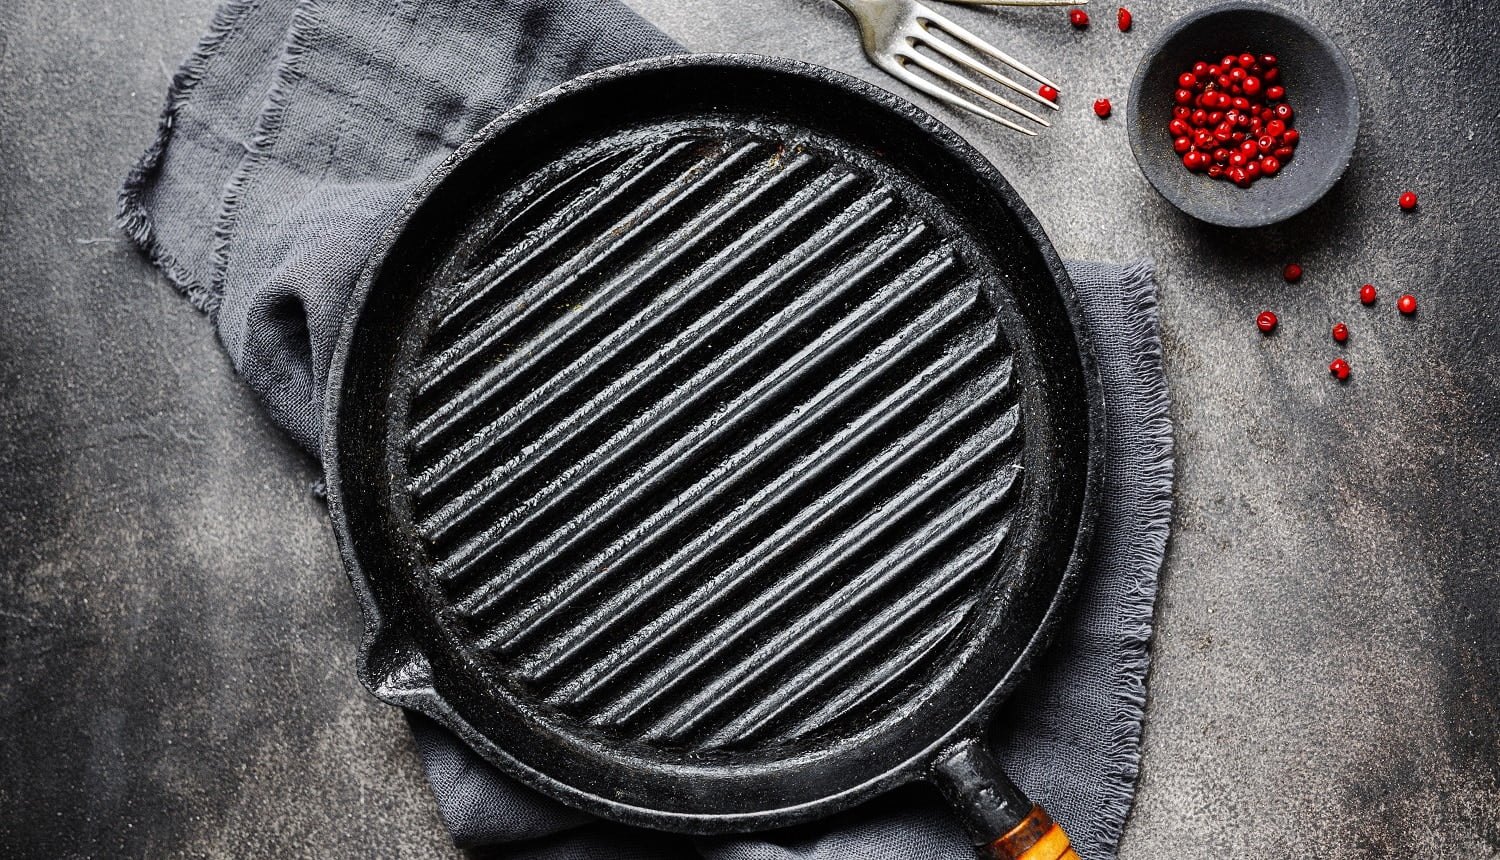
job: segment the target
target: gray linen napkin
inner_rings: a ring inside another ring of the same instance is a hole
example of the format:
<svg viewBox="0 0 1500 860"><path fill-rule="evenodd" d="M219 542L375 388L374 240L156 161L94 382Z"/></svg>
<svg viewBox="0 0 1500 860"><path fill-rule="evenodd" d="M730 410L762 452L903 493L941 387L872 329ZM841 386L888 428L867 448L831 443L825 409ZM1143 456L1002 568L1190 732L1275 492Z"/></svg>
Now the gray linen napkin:
<svg viewBox="0 0 1500 860"><path fill-rule="evenodd" d="M208 314L233 362L279 425L316 455L325 381L346 300L372 246L419 181L482 125L517 102L588 70L682 49L613 0L228 0L172 83L156 139L127 179L120 195L120 225L191 300ZM1171 439L1150 266L1070 265L1097 341L1110 411L1110 459L1099 558L1079 597L1076 615L995 727L996 751L1015 780L1067 827L1086 860L1112 858L1134 792L1156 576L1165 550L1172 478ZM459 845L512 844L506 855L545 858L660 857L672 852L734 860L757 858L967 858L972 855L955 823L928 792L907 790L822 823L764 836L690 840L607 826L513 784L438 727L413 716L417 742L446 822Z"/></svg>

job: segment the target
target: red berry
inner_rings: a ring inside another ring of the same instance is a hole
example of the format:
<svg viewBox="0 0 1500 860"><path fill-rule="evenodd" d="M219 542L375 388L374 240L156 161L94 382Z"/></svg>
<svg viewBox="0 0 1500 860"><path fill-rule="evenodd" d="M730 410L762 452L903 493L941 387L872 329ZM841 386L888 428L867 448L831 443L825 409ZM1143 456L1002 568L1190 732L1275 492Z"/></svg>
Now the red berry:
<svg viewBox="0 0 1500 860"><path fill-rule="evenodd" d="M1194 96L1192 91L1188 89L1177 89L1174 95L1174 99L1178 105L1189 105L1193 100Z"/></svg>
<svg viewBox="0 0 1500 860"><path fill-rule="evenodd" d="M1243 91L1247 95L1254 95L1260 92L1262 85L1260 79L1250 76L1245 79L1241 86Z"/></svg>
<svg viewBox="0 0 1500 860"><path fill-rule="evenodd" d="M1398 300L1397 306L1400 312L1404 314L1411 314L1415 312L1417 308L1417 300L1410 294L1404 294Z"/></svg>
<svg viewBox="0 0 1500 860"><path fill-rule="evenodd" d="M1069 16L1071 24L1077 28L1083 28L1088 26L1089 22L1089 17L1085 11L1080 9L1075 9L1070 11Z"/></svg>
<svg viewBox="0 0 1500 860"><path fill-rule="evenodd" d="M1276 174L1280 170L1281 165L1278 159L1270 155L1265 155L1260 160L1261 169L1263 174L1268 176Z"/></svg>
<svg viewBox="0 0 1500 860"><path fill-rule="evenodd" d="M1417 206L1418 200L1417 196L1414 192L1406 191L1401 194L1399 198L1399 205L1402 209L1407 210L1413 209Z"/></svg>
<svg viewBox="0 0 1500 860"><path fill-rule="evenodd" d="M1056 101L1060 92L1055 87L1045 84L1039 87L1038 93L1041 98L1051 101Z"/></svg>
<svg viewBox="0 0 1500 860"><path fill-rule="evenodd" d="M1290 146L1295 146L1300 140L1300 134L1296 129L1288 128L1281 133L1280 138L1283 144Z"/></svg>
<svg viewBox="0 0 1500 860"><path fill-rule="evenodd" d="M1278 80L1280 71L1279 68L1272 67L1267 69L1261 76L1264 82L1272 82Z"/></svg>
<svg viewBox="0 0 1500 860"><path fill-rule="evenodd" d="M1279 101L1284 97L1285 93L1284 87L1277 85L1272 85L1265 88L1264 92L1267 100L1272 101Z"/></svg>
<svg viewBox="0 0 1500 860"><path fill-rule="evenodd" d="M1192 71L1195 75L1201 77L1209 74L1209 64L1200 60L1194 64Z"/></svg>
<svg viewBox="0 0 1500 860"><path fill-rule="evenodd" d="M1197 78L1192 72L1185 72L1178 78L1179 87L1189 89L1194 88L1197 84Z"/></svg>
<svg viewBox="0 0 1500 860"><path fill-rule="evenodd" d="M1273 55L1266 54L1260 58L1260 62L1263 66L1268 68L1277 65L1277 58Z"/></svg>
<svg viewBox="0 0 1500 860"><path fill-rule="evenodd" d="M1254 55L1247 53L1245 53L1236 58L1239 66L1248 69L1256 63L1256 59Z"/></svg>
<svg viewBox="0 0 1500 860"><path fill-rule="evenodd" d="M1277 118L1285 121L1291 119L1294 112L1290 105L1285 103L1280 103L1274 109L1274 113Z"/></svg>
<svg viewBox="0 0 1500 860"><path fill-rule="evenodd" d="M1342 323L1336 323L1332 329L1332 337L1338 342L1342 343L1346 341L1348 337L1348 328L1346 324Z"/></svg>
<svg viewBox="0 0 1500 860"><path fill-rule="evenodd" d="M1303 270L1301 266L1292 262L1284 268L1283 274L1286 281L1293 282L1299 281L1303 274Z"/></svg>
<svg viewBox="0 0 1500 860"><path fill-rule="evenodd" d="M1278 323L1278 317L1272 312L1266 311L1259 314L1256 321L1257 326L1261 332L1268 334L1274 330Z"/></svg>
<svg viewBox="0 0 1500 860"><path fill-rule="evenodd" d="M1346 360L1342 358L1338 358L1329 365L1329 371L1340 380L1346 380L1350 373L1350 366Z"/></svg>
<svg viewBox="0 0 1500 860"><path fill-rule="evenodd" d="M1133 19L1131 14L1127 8L1123 7L1119 7L1117 11L1117 21L1118 27L1121 32L1126 32L1130 30Z"/></svg>
<svg viewBox="0 0 1500 860"><path fill-rule="evenodd" d="M1372 284L1366 284L1361 287L1359 293L1359 297L1362 304L1368 305L1374 303L1377 297L1377 290Z"/></svg>
<svg viewBox="0 0 1500 860"><path fill-rule="evenodd" d="M1102 98L1095 101L1093 105L1093 109L1097 116L1101 118L1106 118L1110 116L1112 110L1112 106L1108 98Z"/></svg>

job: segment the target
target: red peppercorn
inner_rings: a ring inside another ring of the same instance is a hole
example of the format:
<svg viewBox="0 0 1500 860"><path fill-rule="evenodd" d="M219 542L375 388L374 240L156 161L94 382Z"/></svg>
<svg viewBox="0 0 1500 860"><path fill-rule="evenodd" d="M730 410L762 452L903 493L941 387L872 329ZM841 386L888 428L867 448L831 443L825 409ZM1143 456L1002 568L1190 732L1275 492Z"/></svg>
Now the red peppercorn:
<svg viewBox="0 0 1500 860"><path fill-rule="evenodd" d="M1101 118L1106 118L1110 116L1112 110L1112 106L1110 100L1106 98L1102 98L1095 101L1093 105L1093 109L1096 115Z"/></svg>
<svg viewBox="0 0 1500 860"><path fill-rule="evenodd" d="M1265 88L1265 96L1268 101L1279 101L1284 97L1285 93L1284 87L1277 85L1273 85Z"/></svg>
<svg viewBox="0 0 1500 860"><path fill-rule="evenodd" d="M1286 128L1279 137L1283 144L1290 146L1295 146L1300 140L1300 134L1296 129Z"/></svg>
<svg viewBox="0 0 1500 860"><path fill-rule="evenodd" d="M1192 72L1186 72L1179 76L1178 83L1181 88L1192 89L1197 85L1197 78Z"/></svg>
<svg viewBox="0 0 1500 860"><path fill-rule="evenodd" d="M1263 66L1268 67L1276 66L1278 61L1274 55L1261 55L1260 62Z"/></svg>
<svg viewBox="0 0 1500 860"><path fill-rule="evenodd" d="M1174 95L1175 102L1179 105L1188 105L1193 101L1194 97L1193 92L1188 89L1177 89Z"/></svg>
<svg viewBox="0 0 1500 860"><path fill-rule="evenodd" d="M1348 328L1346 324L1342 323L1336 323L1332 329L1332 336L1336 342L1342 343L1346 341L1348 337Z"/></svg>
<svg viewBox="0 0 1500 860"><path fill-rule="evenodd" d="M1212 163L1207 169L1207 175L1215 179L1219 178L1224 175L1225 169L1221 163Z"/></svg>
<svg viewBox="0 0 1500 860"><path fill-rule="evenodd" d="M1240 66L1247 69L1256 63L1256 59L1254 55L1248 53L1244 53L1237 57L1237 61Z"/></svg>
<svg viewBox="0 0 1500 860"><path fill-rule="evenodd" d="M1372 284L1366 284L1361 287L1359 293L1359 297L1362 304L1368 305L1374 303L1377 297L1377 290Z"/></svg>
<svg viewBox="0 0 1500 860"><path fill-rule="evenodd" d="M1417 309L1417 301L1413 295L1409 294L1404 294L1398 300L1397 306L1399 311L1403 314L1413 314Z"/></svg>
<svg viewBox="0 0 1500 860"><path fill-rule="evenodd" d="M1272 312L1266 311L1259 314L1256 321L1257 326L1261 332L1268 334L1274 330L1278 323L1278 317Z"/></svg>
<svg viewBox="0 0 1500 860"><path fill-rule="evenodd" d="M1201 77L1209 74L1209 64L1200 60L1193 65L1192 71L1195 75Z"/></svg>
<svg viewBox="0 0 1500 860"><path fill-rule="evenodd" d="M1208 113L1201 108L1190 113L1190 122L1196 126L1205 126L1208 122Z"/></svg>
<svg viewBox="0 0 1500 860"><path fill-rule="evenodd" d="M1293 110L1289 104L1281 103L1274 108L1275 117L1284 121L1291 119L1293 115Z"/></svg>
<svg viewBox="0 0 1500 860"><path fill-rule="evenodd" d="M1132 25L1133 17L1127 8L1123 7L1119 7L1117 11L1117 21L1118 27L1121 32L1125 32L1129 31Z"/></svg>
<svg viewBox="0 0 1500 860"><path fill-rule="evenodd" d="M1286 131L1286 124L1280 120L1273 119L1266 123L1265 128L1267 135L1278 138Z"/></svg>
<svg viewBox="0 0 1500 860"><path fill-rule="evenodd" d="M1338 358L1329 365L1329 371L1340 380L1346 380L1350 374L1350 366L1346 360L1342 358Z"/></svg>
<svg viewBox="0 0 1500 860"><path fill-rule="evenodd" d="M1260 92L1262 85L1260 79L1252 76L1248 76L1241 85L1243 92L1249 95L1254 95Z"/></svg>
<svg viewBox="0 0 1500 860"><path fill-rule="evenodd" d="M1280 170L1281 165L1278 159L1273 156L1268 155L1261 158L1260 162L1261 170L1264 175L1270 176L1275 174Z"/></svg>
<svg viewBox="0 0 1500 860"><path fill-rule="evenodd" d="M1293 147L1286 146L1278 148L1273 151L1273 155L1278 159L1284 163L1292 158L1294 153Z"/></svg>
<svg viewBox="0 0 1500 860"><path fill-rule="evenodd" d="M1075 9L1070 11L1069 18L1072 25L1076 28L1084 28L1088 26L1089 22L1089 17L1085 11L1080 9Z"/></svg>
<svg viewBox="0 0 1500 860"><path fill-rule="evenodd" d="M1174 140L1174 151L1180 154L1185 153L1192 148L1192 142L1190 138L1182 135Z"/></svg>
<svg viewBox="0 0 1500 860"><path fill-rule="evenodd" d="M1301 266L1295 263L1290 263L1284 269L1283 274L1286 281L1293 282L1299 281L1303 274L1303 270Z"/></svg>
<svg viewBox="0 0 1500 860"><path fill-rule="evenodd" d="M1041 98L1051 101L1056 101L1060 92L1055 87L1045 84L1039 87L1038 93Z"/></svg>
<svg viewBox="0 0 1500 860"><path fill-rule="evenodd" d="M1401 194L1398 201L1400 207L1405 210L1409 210L1413 209L1417 206L1418 200L1417 196L1414 192L1406 191Z"/></svg>
<svg viewBox="0 0 1500 860"><path fill-rule="evenodd" d="M1275 81L1279 78L1280 69L1273 67L1271 68L1267 68L1262 75L1262 80L1267 83Z"/></svg>

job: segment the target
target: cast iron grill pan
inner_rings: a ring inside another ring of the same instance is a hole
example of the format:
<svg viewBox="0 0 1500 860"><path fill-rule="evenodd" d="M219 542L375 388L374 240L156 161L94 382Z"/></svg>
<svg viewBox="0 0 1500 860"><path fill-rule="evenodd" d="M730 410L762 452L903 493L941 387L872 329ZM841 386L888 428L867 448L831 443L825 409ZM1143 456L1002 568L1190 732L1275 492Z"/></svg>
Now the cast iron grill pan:
<svg viewBox="0 0 1500 860"><path fill-rule="evenodd" d="M986 718L1042 643L1086 551L1100 470L1102 404L1065 275L1037 225L991 166L935 121L884 93L826 70L770 58L695 56L635 63L586 77L506 115L469 143L432 179L365 282L338 354L326 452L340 542L370 623L361 674L378 696L434 716L507 772L554 796L616 820L699 833L759 829L826 815L900 782L932 777L956 798L980 843L1039 823L977 743Z"/></svg>

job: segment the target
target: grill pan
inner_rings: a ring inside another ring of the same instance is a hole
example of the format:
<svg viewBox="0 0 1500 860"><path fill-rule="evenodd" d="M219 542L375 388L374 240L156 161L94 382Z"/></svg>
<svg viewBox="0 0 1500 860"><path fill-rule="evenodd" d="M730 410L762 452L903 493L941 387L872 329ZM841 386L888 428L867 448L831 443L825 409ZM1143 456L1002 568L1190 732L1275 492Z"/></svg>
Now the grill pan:
<svg viewBox="0 0 1500 860"><path fill-rule="evenodd" d="M1088 553L1103 469L1103 399L1068 277L1034 218L990 164L938 121L881 90L826 69L764 56L697 55L642 61L588 75L515 109L480 132L425 183L363 278L333 363L324 450L335 530L367 622L359 674L378 698L431 716L512 777L567 803L624 823L701 834L776 828L828 815L902 784L925 779L944 791L985 857L1069 857L1066 836L996 768L981 739L990 716L1045 644Z"/></svg>

